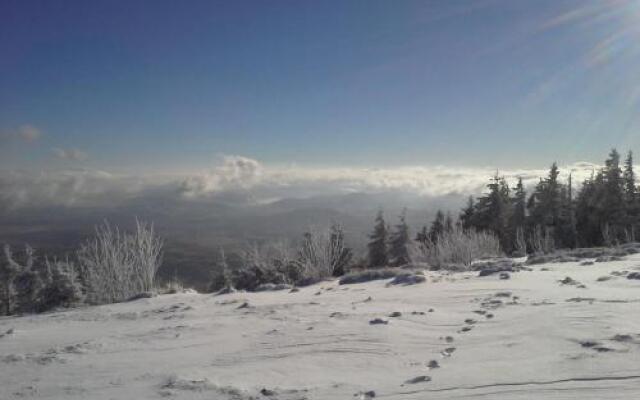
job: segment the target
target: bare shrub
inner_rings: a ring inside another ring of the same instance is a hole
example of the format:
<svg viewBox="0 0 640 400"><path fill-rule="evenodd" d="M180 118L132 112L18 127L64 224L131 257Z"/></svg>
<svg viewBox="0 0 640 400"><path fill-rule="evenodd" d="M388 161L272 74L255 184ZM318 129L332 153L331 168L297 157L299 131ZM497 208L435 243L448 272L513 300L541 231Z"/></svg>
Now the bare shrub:
<svg viewBox="0 0 640 400"><path fill-rule="evenodd" d="M319 279L334 276L343 275L349 262L351 261L352 255L351 249L347 248L344 241L344 233L340 226L334 225L327 229L316 229L309 232L305 233L302 245L297 262L300 269L301 276L307 279Z"/></svg>
<svg viewBox="0 0 640 400"><path fill-rule="evenodd" d="M306 285L328 277L343 275L348 268L352 258L352 250L346 246L342 229L337 224L325 229L312 229L305 233L299 246L294 246L291 242L283 240L247 246L241 253L242 267L233 273L233 286L238 289L244 289L253 290L263 284ZM225 285L214 282L214 286L219 288ZM227 278L220 276L218 280L227 282Z"/></svg>
<svg viewBox="0 0 640 400"><path fill-rule="evenodd" d="M297 272L297 268L294 262L296 258L296 251L289 241L285 240L279 240L260 244L254 243L246 246L239 254L242 264L241 268L229 275L225 262L222 268L222 274L218 279L222 282L212 284L211 288L214 290L232 286L238 289L254 290L257 286L267 283L282 284L292 284L296 278Z"/></svg>
<svg viewBox="0 0 640 400"><path fill-rule="evenodd" d="M92 304L98 304L111 303L125 300L142 292L151 291L154 287L156 273L161 264L163 242L155 233L153 226L136 220L136 230L132 233L121 232L117 227L113 228L106 222L100 226L96 227L96 237L82 244L77 252L77 256L83 280L87 289L87 301Z"/></svg>
<svg viewBox="0 0 640 400"><path fill-rule="evenodd" d="M483 258L502 256L499 239L492 233L483 231L465 230L460 227L456 227L450 230L442 232L435 240L428 240L418 246L417 252L421 255L416 256L416 260L425 262L432 266L440 268L445 268L450 265L462 265L468 268L473 261Z"/></svg>

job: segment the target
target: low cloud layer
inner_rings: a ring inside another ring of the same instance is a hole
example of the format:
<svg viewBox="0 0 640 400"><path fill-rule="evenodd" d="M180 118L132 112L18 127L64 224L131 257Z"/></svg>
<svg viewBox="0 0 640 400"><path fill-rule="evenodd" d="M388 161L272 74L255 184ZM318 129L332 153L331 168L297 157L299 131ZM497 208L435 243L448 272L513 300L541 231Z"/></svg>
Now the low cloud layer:
<svg viewBox="0 0 640 400"><path fill-rule="evenodd" d="M312 195L390 191L409 192L415 194L434 197L456 194L478 194L482 192L491 177L497 173L513 184L520 176L527 187L536 184L540 178L547 175L549 169L509 170L498 171L494 168L469 168L437 166L433 167L415 166L388 168L326 168L288 167L271 167L260 164L258 161L238 156L224 157L223 164L209 172L189 177L181 183L181 193L190 198L214 195L221 192L237 190L249 190L259 193L269 194L275 197L302 197ZM583 162L561 168L561 179L567 179L570 172L573 176L575 182L581 182L600 166L594 164Z"/></svg>
<svg viewBox="0 0 640 400"><path fill-rule="evenodd" d="M25 208L39 208L61 206L96 206L113 205L126 199L143 192L148 185L141 178L114 175L107 172L94 170L69 170L65 171L42 171L37 173L24 171L5 171L0 173L0 211L13 211Z"/></svg>
<svg viewBox="0 0 640 400"><path fill-rule="evenodd" d="M497 171L492 168L462 168L438 166L433 167L415 166L388 168L336 168L284 167L264 165L256 160L239 156L225 156L221 163L207 172L180 177L117 175L102 171L88 170L64 170L45 172L8 171L0 172L0 206L7 210L14 210L26 207L116 205L129 199L159 196L185 202L198 200L215 202L231 199L260 204L280 199L358 193L392 193L434 197L453 195L477 195L484 190L488 181ZM547 168L524 170L502 170L498 172L512 184L521 176L527 186L532 186L548 173ZM580 182L600 166L589 163L578 163L570 166L561 167L561 179L566 179L569 173L573 174L574 182ZM57 148L60 158L74 159L81 158L83 154Z"/></svg>

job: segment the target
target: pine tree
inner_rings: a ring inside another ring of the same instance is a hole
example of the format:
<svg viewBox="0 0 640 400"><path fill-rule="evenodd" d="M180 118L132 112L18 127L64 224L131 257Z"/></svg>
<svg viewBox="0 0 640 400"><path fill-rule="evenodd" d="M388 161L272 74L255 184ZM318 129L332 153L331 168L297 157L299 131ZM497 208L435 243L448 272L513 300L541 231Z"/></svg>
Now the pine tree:
<svg viewBox="0 0 640 400"><path fill-rule="evenodd" d="M389 246L389 255L392 266L401 266L410 263L409 244L410 237L409 232L409 228L406 222L406 210L403 210L399 218L399 221L390 237Z"/></svg>
<svg viewBox="0 0 640 400"><path fill-rule="evenodd" d="M0 315L11 315L17 306L17 294L15 286L15 281L22 269L20 265L15 262L9 245L5 245L4 250L5 260L0 266L0 305L2 308Z"/></svg>
<svg viewBox="0 0 640 400"><path fill-rule="evenodd" d="M597 205L597 197L603 182L602 171L597 174L592 173L592 176L584 181L576 199L575 211L576 219L576 227L578 234L578 245L586 247L590 246L601 245L602 241L600 221L600 212Z"/></svg>
<svg viewBox="0 0 640 400"><path fill-rule="evenodd" d="M466 207L462 211L459 217L460 222L463 230L469 230L473 225L473 221L475 209L475 204L473 196L469 196Z"/></svg>
<svg viewBox="0 0 640 400"><path fill-rule="evenodd" d="M625 201L624 183L620 163L620 156L616 149L612 149L603 169L604 187L602 188L599 207L601 216L601 225L603 229L607 228L612 239L615 243L625 240L625 223L627 220Z"/></svg>
<svg viewBox="0 0 640 400"><path fill-rule="evenodd" d="M540 180L527 203L527 207L529 211L531 228L532 232L537 229L545 233L550 235L554 242L559 241L561 235L560 231L563 200L563 193L566 189L558 182L559 170L555 161L551 166L547 178Z"/></svg>
<svg viewBox="0 0 640 400"><path fill-rule="evenodd" d="M572 174L570 174L568 180L568 197L564 208L563 227L563 241L566 246L573 248L577 247L578 238L576 218L575 202L573 196L573 191Z"/></svg>
<svg viewBox="0 0 640 400"><path fill-rule="evenodd" d="M329 257L331 265L332 275L335 276L341 276L346 272L353 255L351 248L347 247L345 243L344 231L340 225L335 224L330 227L329 248Z"/></svg>
<svg viewBox="0 0 640 400"><path fill-rule="evenodd" d="M628 240L635 241L635 232L640 221L640 206L638 196L638 190L636 186L636 178L633 163L633 154L630 150L625 161L623 176L624 184L624 191L626 206L627 221L626 224L629 235Z"/></svg>
<svg viewBox="0 0 640 400"><path fill-rule="evenodd" d="M438 210L429 230L429 238L432 243L437 242L442 235L445 230L445 226L446 222L444 213L440 210Z"/></svg>
<svg viewBox="0 0 640 400"><path fill-rule="evenodd" d="M486 230L495 234L499 239L503 250L507 252L512 251L514 238L509 234L509 221L511 217L511 207L510 190L505 179L496 173L487 186L489 192L484 196L480 197L475 205L473 215L471 219L471 226L478 230Z"/></svg>
<svg viewBox="0 0 640 400"><path fill-rule="evenodd" d="M420 231L418 231L414 240L424 245L426 245L429 241L429 233L427 228L426 225L422 227Z"/></svg>
<svg viewBox="0 0 640 400"><path fill-rule="evenodd" d="M370 268L378 268L387 266L389 262L387 250L387 235L388 237L387 227L383 216L383 212L379 211L375 220L376 223L373 232L369 237L370 241L367 246L368 248L368 263Z"/></svg>
<svg viewBox="0 0 640 400"><path fill-rule="evenodd" d="M519 177L518 182L514 190L513 205L513 209L512 226L515 228L524 227L525 223L526 213L526 192L524 188L523 182L521 177Z"/></svg>
<svg viewBox="0 0 640 400"><path fill-rule="evenodd" d="M631 204L635 203L637 199L637 194L636 179L633 164L633 154L630 150L625 161L623 176L624 184L624 190L627 202Z"/></svg>
<svg viewBox="0 0 640 400"><path fill-rule="evenodd" d="M525 236L526 210L526 193L523 182L520 176L516 185L513 189L513 196L511 199L511 217L509 221L508 233L511 238L512 246L510 250L518 253L519 257L526 255L527 247Z"/></svg>

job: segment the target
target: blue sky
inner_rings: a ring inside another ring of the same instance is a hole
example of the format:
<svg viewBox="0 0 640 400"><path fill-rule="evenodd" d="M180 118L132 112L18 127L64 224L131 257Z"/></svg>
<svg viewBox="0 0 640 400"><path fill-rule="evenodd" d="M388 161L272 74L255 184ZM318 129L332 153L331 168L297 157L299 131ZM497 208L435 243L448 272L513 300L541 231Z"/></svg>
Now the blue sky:
<svg viewBox="0 0 640 400"><path fill-rule="evenodd" d="M603 160L610 147L638 150L640 79L640 2L607 0L349 1L31 1L5 0L0 3L0 163L0 168L64 168L77 165L110 170L178 172L208 167L221 154L239 154L265 163L333 166L459 165L522 168L545 166L557 159L560 163ZM36 138L23 133L31 129L39 132Z"/></svg>

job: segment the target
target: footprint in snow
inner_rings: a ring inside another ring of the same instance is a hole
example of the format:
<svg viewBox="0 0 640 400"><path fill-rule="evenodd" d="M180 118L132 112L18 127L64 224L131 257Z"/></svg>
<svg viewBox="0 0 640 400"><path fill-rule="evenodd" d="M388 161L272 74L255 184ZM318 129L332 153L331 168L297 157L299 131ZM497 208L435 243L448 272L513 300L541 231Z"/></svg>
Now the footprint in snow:
<svg viewBox="0 0 640 400"><path fill-rule="evenodd" d="M445 349L441 352L441 355L444 357L449 357L455 352L456 348L454 347L450 347Z"/></svg>
<svg viewBox="0 0 640 400"><path fill-rule="evenodd" d="M414 384L430 382L431 381L431 377L430 376L422 375L423 376L418 376L405 381L405 384Z"/></svg>
<svg viewBox="0 0 640 400"><path fill-rule="evenodd" d="M371 390L372 391L362 392L361 392L354 394L354 397L358 397L359 400L368 400L372 399L376 397L376 395L375 391Z"/></svg>

